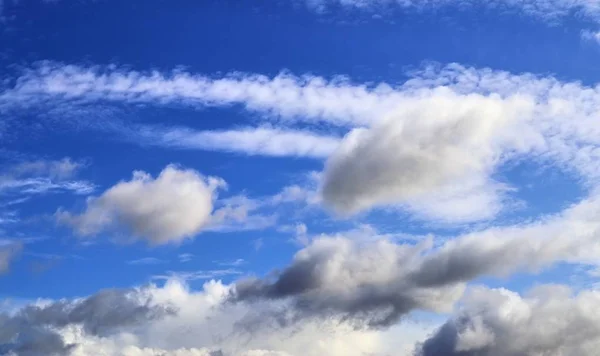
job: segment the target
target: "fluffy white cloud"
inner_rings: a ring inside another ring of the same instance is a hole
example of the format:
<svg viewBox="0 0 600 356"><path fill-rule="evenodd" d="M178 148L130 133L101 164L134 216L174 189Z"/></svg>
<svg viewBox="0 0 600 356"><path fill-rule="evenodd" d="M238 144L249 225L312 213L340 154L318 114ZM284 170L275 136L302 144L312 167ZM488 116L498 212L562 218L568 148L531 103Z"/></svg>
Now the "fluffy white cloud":
<svg viewBox="0 0 600 356"><path fill-rule="evenodd" d="M474 289L465 300L461 309L456 316L445 324L418 349L417 356L506 356L529 355L579 355L586 356L596 355L600 342L600 290L586 290L574 295L567 286L553 286L540 286L523 296L504 289L488 289L483 287Z"/></svg>
<svg viewBox="0 0 600 356"><path fill-rule="evenodd" d="M73 227L77 233L84 236L96 234L103 230L114 229L124 231L136 238L144 239L153 244L163 244L173 242L179 242L196 234L210 223L216 189L225 185L223 180L211 177L205 178L196 171L183 169L169 165L155 178L142 171L136 171L130 181L122 181L105 191L101 196L88 198L86 210L82 214L76 215L63 211L58 211L56 215L59 221Z"/></svg>
<svg viewBox="0 0 600 356"><path fill-rule="evenodd" d="M377 205L415 202L419 204L420 198L446 191L445 196L451 200L453 196L478 197L480 205L476 208L488 205L488 210L481 210L480 214L473 217L488 217L499 209L502 186L492 181L490 177L497 165L516 153L526 153L540 143L541 138L523 123L522 119L531 117L534 104L532 98L525 96L516 96L504 99L496 96L460 95L446 88L439 88L422 98L416 98L391 114L389 118L370 129L356 129L347 136L340 147L328 160L324 175L323 196L326 202L342 213L353 213ZM467 214L473 216L473 210Z"/></svg>

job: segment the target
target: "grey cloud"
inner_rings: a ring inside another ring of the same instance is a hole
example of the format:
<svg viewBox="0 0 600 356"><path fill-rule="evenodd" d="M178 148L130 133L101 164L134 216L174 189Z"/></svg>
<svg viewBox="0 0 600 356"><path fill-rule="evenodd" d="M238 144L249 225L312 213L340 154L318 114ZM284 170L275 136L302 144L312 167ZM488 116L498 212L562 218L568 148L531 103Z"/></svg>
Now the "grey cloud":
<svg viewBox="0 0 600 356"><path fill-rule="evenodd" d="M508 156L527 151L535 144L536 140L529 140L529 146L522 147L523 137L530 135L528 130L519 130L519 135L506 135L507 130L514 131L520 117L529 115L534 105L531 98L515 96L506 99L475 94L459 95L446 88L437 88L427 95L405 102L385 120L368 129L356 129L346 136L339 148L327 161L322 188L323 202L341 214L352 214L377 206L393 204L402 204L424 215L460 220L479 220L491 217L501 209L503 186L490 179L494 168ZM455 204L466 199L471 203L478 202L476 211L463 204L464 214L451 213L446 209L434 208L438 203Z"/></svg>
<svg viewBox="0 0 600 356"><path fill-rule="evenodd" d="M597 351L600 346L600 310L597 306L600 301L600 292L592 290L584 291L574 296L566 286L542 286L523 297L513 292L501 289L493 290L478 287L466 300L464 308L457 315L447 322L433 335L423 343L417 346L415 356L516 356L539 355L577 355L588 356L597 355Z"/></svg>
<svg viewBox="0 0 600 356"><path fill-rule="evenodd" d="M600 205L595 198L575 205L559 215L547 218L541 222L505 228L492 228L460 236L437 247L426 241L416 245L402 245L383 240L368 242L343 238L319 238L298 252L289 266L264 278L245 279L238 282L232 297L233 301L279 300L290 302L292 309L280 312L274 311L273 319L285 323L304 318L329 317L351 320L360 326L385 327L396 323L400 317L416 309L439 311L447 310L460 296L467 282L482 276L505 276L520 270L533 272L559 261L570 263L597 264L600 251L597 239L600 234L600 224L596 221Z"/></svg>
<svg viewBox="0 0 600 356"><path fill-rule="evenodd" d="M104 336L117 331L121 328L141 324L177 313L175 309L168 305L156 305L152 303L151 298L145 295L143 290L131 289L122 290L118 289L102 290L96 294L84 299L71 301L58 301L45 305L28 305L14 314L0 314L1 325L0 330L0 349L9 354L14 352L18 355L68 355L75 345L66 344L59 329L74 325L80 326L86 334Z"/></svg>
<svg viewBox="0 0 600 356"><path fill-rule="evenodd" d="M213 202L218 188L226 185L222 179L203 176L193 170L182 169L174 165L169 165L155 178L146 172L135 171L131 180L119 182L107 190L100 197L88 199L86 210L79 215L60 210L55 214L58 222L70 226L81 236L90 236L106 230L125 230L135 238L143 239L154 245L180 242L195 235L210 224L212 218Z"/></svg>
<svg viewBox="0 0 600 356"><path fill-rule="evenodd" d="M290 300L293 309L272 316L282 324L305 318L317 317L345 319L359 327L385 327L397 322L400 317L415 309L447 310L462 293L463 287L460 283L450 283L433 286L420 286L411 278L411 270L418 266L421 255L428 247L427 243L415 246L398 245L385 241L363 244L341 238L326 238L315 240L307 247L299 252L290 265L272 278L243 280L237 283L232 300L236 301L277 300Z"/></svg>

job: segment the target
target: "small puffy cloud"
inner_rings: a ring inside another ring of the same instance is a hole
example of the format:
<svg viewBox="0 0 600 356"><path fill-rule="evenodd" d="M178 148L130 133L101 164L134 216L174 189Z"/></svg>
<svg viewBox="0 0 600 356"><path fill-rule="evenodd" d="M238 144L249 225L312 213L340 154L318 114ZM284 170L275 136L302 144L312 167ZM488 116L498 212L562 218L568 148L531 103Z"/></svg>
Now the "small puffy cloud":
<svg viewBox="0 0 600 356"><path fill-rule="evenodd" d="M122 181L105 191L101 196L88 199L85 211L79 215L59 210L56 215L59 222L69 225L79 234L83 236L95 235L104 230L117 230L126 232L136 238L145 240L154 245L169 243L177 243L193 236L209 224L217 189L226 185L223 180L211 177L205 177L193 170L186 170L170 164L155 178L145 172L135 171L130 181Z"/></svg>
<svg viewBox="0 0 600 356"><path fill-rule="evenodd" d="M416 355L421 356L509 356L532 355L577 355L588 356L597 355L600 344L600 292L596 290L587 290L574 294L567 286L538 286L525 297L504 289L475 288L464 301L461 310L418 348Z"/></svg>
<svg viewBox="0 0 600 356"><path fill-rule="evenodd" d="M404 102L404 106L386 120L371 128L356 129L347 136L340 147L327 161L322 187L322 195L325 203L341 213L351 214L377 206L395 204L405 204L426 215L449 216L446 210L435 209L438 200L433 197L440 195L448 206L467 199L466 207L475 202L477 211L462 209L454 212L453 219L470 218L474 220L491 217L500 210L503 187L490 178L496 166L514 152L527 152L538 143L537 137L518 120L531 114L533 103L528 96L516 96L506 99L495 96L471 95L460 95L448 89L440 88L423 97ZM516 126L521 128L519 136L513 136ZM431 204L425 204L428 198Z"/></svg>

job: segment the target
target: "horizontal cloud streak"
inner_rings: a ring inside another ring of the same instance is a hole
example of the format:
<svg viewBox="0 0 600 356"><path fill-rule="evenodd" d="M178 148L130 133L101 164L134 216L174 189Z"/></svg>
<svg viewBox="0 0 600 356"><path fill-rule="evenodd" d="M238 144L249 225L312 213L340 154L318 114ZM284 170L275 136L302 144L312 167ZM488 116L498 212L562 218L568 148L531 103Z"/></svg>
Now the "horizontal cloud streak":
<svg viewBox="0 0 600 356"><path fill-rule="evenodd" d="M184 128L166 129L146 127L131 131L130 137L132 140L139 141L145 144L165 147L196 150L218 151L238 153L249 155L259 155L279 157L296 157L327 158L339 145L340 139L332 136L325 136L306 131L294 130L286 130L274 128L245 128L232 130L210 131L201 131Z"/></svg>
<svg viewBox="0 0 600 356"><path fill-rule="evenodd" d="M589 1L583 0L492 0L483 2L476 0L431 0L427 1L411 0L303 0L311 8L321 11L325 10L335 5L352 8L375 11L379 10L383 11L397 8L421 10L430 10L442 7L454 7L458 9L475 8L479 8L484 7L498 12L505 11L518 12L544 20L553 22L559 19L568 17L573 14L583 15L594 20L600 20L600 2L593 0Z"/></svg>

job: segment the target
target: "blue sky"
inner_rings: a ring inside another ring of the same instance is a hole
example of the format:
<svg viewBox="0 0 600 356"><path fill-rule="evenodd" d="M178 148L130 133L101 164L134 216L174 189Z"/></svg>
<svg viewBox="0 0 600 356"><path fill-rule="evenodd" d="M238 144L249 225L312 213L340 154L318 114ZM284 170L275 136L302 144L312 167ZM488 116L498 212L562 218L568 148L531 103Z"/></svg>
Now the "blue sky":
<svg viewBox="0 0 600 356"><path fill-rule="evenodd" d="M370 355L593 355L600 341L596 291L599 250L600 124L600 3L596 1L530 0L459 1L331 0L228 1L0 0L0 316L0 351L12 355L223 355L227 356ZM558 315L573 315L553 328L544 326Z"/></svg>

